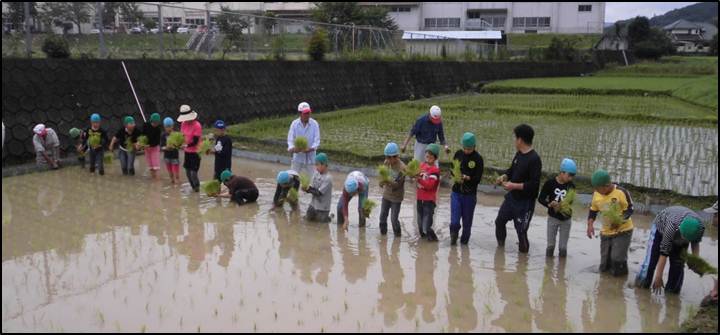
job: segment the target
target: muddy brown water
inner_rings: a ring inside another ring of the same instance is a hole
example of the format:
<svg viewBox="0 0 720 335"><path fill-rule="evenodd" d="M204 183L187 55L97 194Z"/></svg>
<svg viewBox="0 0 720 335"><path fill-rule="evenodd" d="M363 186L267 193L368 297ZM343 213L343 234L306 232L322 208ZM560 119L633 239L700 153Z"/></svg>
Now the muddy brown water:
<svg viewBox="0 0 720 335"><path fill-rule="evenodd" d="M285 166L237 159L233 170L256 180L261 195L258 203L242 207L190 192L187 184L170 186L163 171L163 180L151 182L147 176L122 177L115 161L105 177L93 176L77 167L2 179L2 331L254 331L559 331L670 331L678 328L713 285L710 277L701 278L687 270L682 294L658 297L629 285L643 258L651 217L637 215L630 255L631 277L619 279L597 274L599 240L585 238L583 218L587 210L580 210L572 226L568 258L563 261L544 257L546 214L538 207L530 229L530 255L518 255L512 224L508 224L508 244L504 250L496 248L493 221L502 198L480 194L469 247L449 246L449 190L441 190L435 225L441 240L438 244L417 240L414 219L414 194L409 184L401 214L404 235L400 238L380 236L377 221L379 210L373 212L367 228L358 228L356 211L352 210L350 230L345 233L334 224L305 223L297 211L270 211L275 174ZM708 228L701 244L701 255L717 265L717 228ZM339 196L343 173L333 172L335 182L333 207ZM200 177L210 178L212 159L204 159ZM380 201L379 187L373 179L370 198ZM310 197L302 196L301 213L306 209ZM138 159L138 171L143 170L143 158Z"/></svg>

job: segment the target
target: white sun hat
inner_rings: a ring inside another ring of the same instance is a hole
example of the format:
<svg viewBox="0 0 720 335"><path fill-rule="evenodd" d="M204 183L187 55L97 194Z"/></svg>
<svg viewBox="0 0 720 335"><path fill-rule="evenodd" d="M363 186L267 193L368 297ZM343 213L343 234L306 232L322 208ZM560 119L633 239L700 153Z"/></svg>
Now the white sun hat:
<svg viewBox="0 0 720 335"><path fill-rule="evenodd" d="M182 122L191 121L196 119L198 115L189 105L182 105L180 108L180 115L177 119L178 122Z"/></svg>

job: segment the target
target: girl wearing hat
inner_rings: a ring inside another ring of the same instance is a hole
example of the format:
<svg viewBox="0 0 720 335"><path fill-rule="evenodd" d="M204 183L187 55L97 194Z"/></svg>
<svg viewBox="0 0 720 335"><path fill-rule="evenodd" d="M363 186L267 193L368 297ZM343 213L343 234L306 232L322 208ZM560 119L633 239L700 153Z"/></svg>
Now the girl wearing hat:
<svg viewBox="0 0 720 335"><path fill-rule="evenodd" d="M189 105L182 105L180 108L180 115L177 120L177 121L181 123L181 131L185 138L185 144L183 145L184 153L184 161L183 166L185 169L188 180L192 188L195 192L199 192L200 184L198 173L200 166L201 159L198 153L201 144L202 132L202 126L197 120L197 113L191 109Z"/></svg>
<svg viewBox="0 0 720 335"><path fill-rule="evenodd" d="M174 122L172 118L167 117L163 120L163 124L165 131L161 138L161 149L163 152L163 156L166 168L170 176L172 184L179 183L179 153L178 149L167 144L168 137L174 132Z"/></svg>
<svg viewBox="0 0 720 335"><path fill-rule="evenodd" d="M160 114L154 112L150 117L149 122L146 122L143 127L143 133L148 139L148 146L144 149L146 162L153 179L157 179L157 172L160 168L160 143L162 134L161 119Z"/></svg>
<svg viewBox="0 0 720 335"><path fill-rule="evenodd" d="M560 164L560 172L553 178L549 178L542 187L537 201L542 205L548 208L547 242L546 257L553 257L558 233L560 234L559 247L559 257L566 257L567 253L567 247L572 220L572 215L567 215L559 212L560 204L575 186L572 181L577 172L576 164L574 160L565 157Z"/></svg>
<svg viewBox="0 0 720 335"><path fill-rule="evenodd" d="M36 153L36 162L38 166L48 166L53 169L59 169L59 149L60 143L57 135L52 128L48 128L43 124L38 124L33 129L34 134L33 139L33 143Z"/></svg>
<svg viewBox="0 0 720 335"><path fill-rule="evenodd" d="M130 116L126 116L123 121L124 127L119 130L112 139L109 148L110 152L114 150L115 144L118 144L119 149L118 156L120 162L123 175L129 175L134 176L135 173L134 168L134 162L137 148L137 140L140 132L136 130L134 117Z"/></svg>

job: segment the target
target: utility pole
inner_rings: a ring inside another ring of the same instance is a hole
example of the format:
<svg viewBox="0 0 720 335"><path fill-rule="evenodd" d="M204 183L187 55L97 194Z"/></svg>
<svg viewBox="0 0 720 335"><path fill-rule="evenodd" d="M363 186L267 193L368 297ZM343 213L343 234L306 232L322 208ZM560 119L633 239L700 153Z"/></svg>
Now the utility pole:
<svg viewBox="0 0 720 335"><path fill-rule="evenodd" d="M32 58L32 36L31 32L30 13L30 2L24 2L25 30L25 35L26 53L28 58Z"/></svg>
<svg viewBox="0 0 720 335"><path fill-rule="evenodd" d="M159 51L159 55L162 60L163 57L163 52L164 54L163 45L163 33L164 29L162 13L162 7L159 3L157 6L158 12L158 29Z"/></svg>
<svg viewBox="0 0 720 335"><path fill-rule="evenodd" d="M104 2L96 2L95 8L97 12L96 15L96 19L98 23L99 38L100 48L100 58L103 59L107 57L107 52L105 43L104 38L104 34L103 30L104 26L103 17L102 17L104 9Z"/></svg>

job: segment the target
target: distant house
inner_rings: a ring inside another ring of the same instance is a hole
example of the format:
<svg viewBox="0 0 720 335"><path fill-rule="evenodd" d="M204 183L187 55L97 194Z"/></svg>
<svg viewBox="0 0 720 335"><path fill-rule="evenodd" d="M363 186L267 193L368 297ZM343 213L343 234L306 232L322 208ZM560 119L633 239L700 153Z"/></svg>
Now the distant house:
<svg viewBox="0 0 720 335"><path fill-rule="evenodd" d="M594 49L597 50L629 50L628 28L628 24L623 25L614 25L605 32L599 41L595 44Z"/></svg>
<svg viewBox="0 0 720 335"><path fill-rule="evenodd" d="M503 43L503 39L501 31L484 30L486 31L404 31L402 37L405 47L406 52L410 54L419 54L429 56L441 56L444 51L448 55L458 55L468 51L485 57L492 52L497 53L499 43Z"/></svg>
<svg viewBox="0 0 720 335"><path fill-rule="evenodd" d="M698 22L693 22L682 19L680 19L662 28L670 38L677 52L684 53L701 53L708 52L710 43L713 37L717 33L717 29L713 24Z"/></svg>

